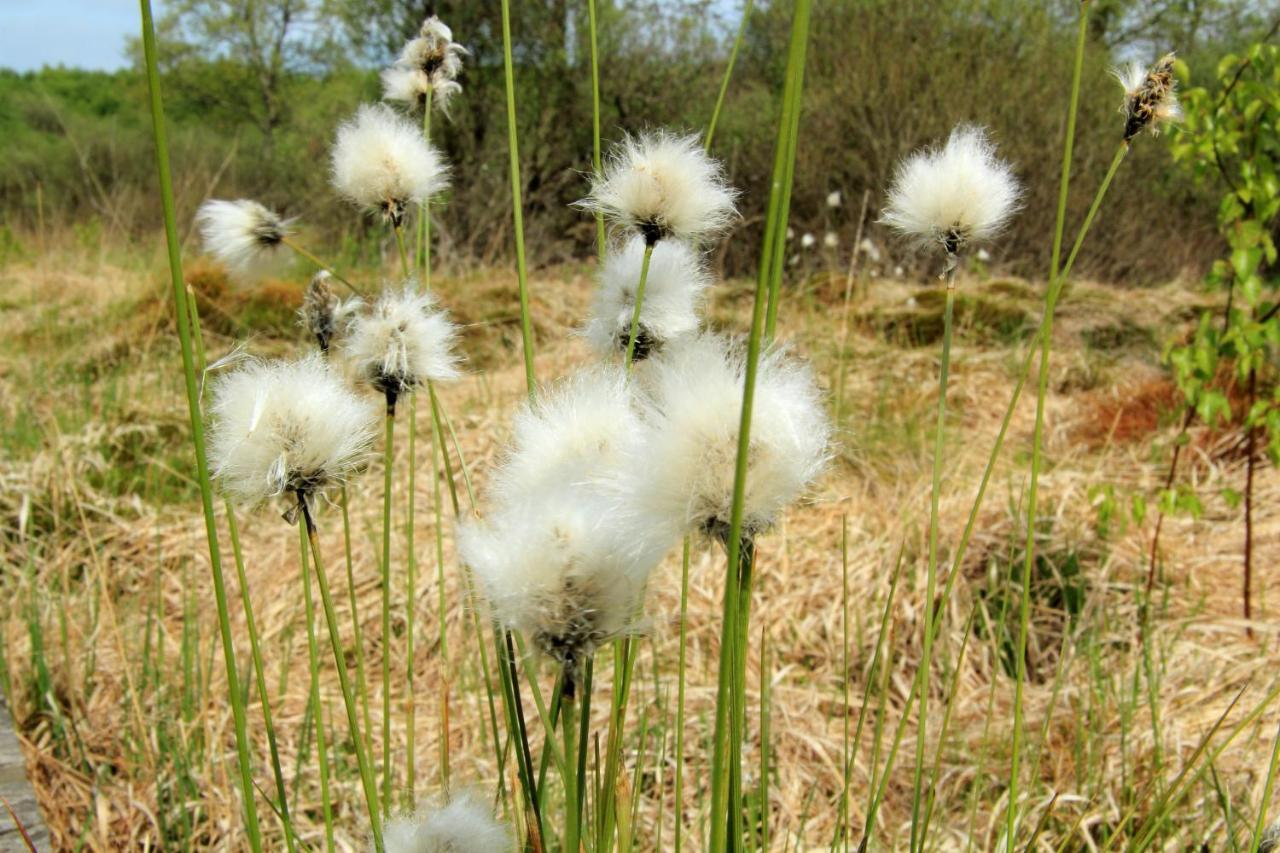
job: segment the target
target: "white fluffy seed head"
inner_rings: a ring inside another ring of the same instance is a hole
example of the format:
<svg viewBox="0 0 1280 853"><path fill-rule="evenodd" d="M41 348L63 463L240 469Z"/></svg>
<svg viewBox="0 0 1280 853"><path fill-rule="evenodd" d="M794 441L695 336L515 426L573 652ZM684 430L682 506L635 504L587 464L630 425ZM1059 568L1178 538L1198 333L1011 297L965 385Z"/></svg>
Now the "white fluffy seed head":
<svg viewBox="0 0 1280 853"><path fill-rule="evenodd" d="M668 531L645 523L625 502L631 484L623 480L622 462L635 457L644 436L624 372L607 365L581 373L540 395L517 415L511 449L493 476L491 489L495 507L485 522L464 523L459 532L460 553L476 575L500 622L531 637L541 652L573 668L598 645L633 628L649 574L673 541Z"/></svg>
<svg viewBox="0 0 1280 853"><path fill-rule="evenodd" d="M633 390L622 368L611 365L601 365L579 372L539 393L536 398L522 405L515 418L510 443L502 461L491 476L490 492L498 504L511 505L552 486L568 482L597 483L615 474L621 460L631 454L643 435Z"/></svg>
<svg viewBox="0 0 1280 853"><path fill-rule="evenodd" d="M839 190L835 190L828 193L826 200L827 206L833 209L841 207L842 203L842 195Z"/></svg>
<svg viewBox="0 0 1280 853"><path fill-rule="evenodd" d="M1113 72L1125 90L1125 98L1120 110L1126 117L1124 140L1129 141L1146 129L1154 135L1158 135L1163 124L1179 121L1182 116L1182 109L1176 93L1176 80L1174 73L1176 58L1174 53L1168 53L1149 68L1140 63L1134 62Z"/></svg>
<svg viewBox="0 0 1280 853"><path fill-rule="evenodd" d="M704 152L696 135L682 137L661 131L626 137L612 152L601 173L593 177L590 195L578 204L589 211L599 212L619 226L637 232L650 242L669 237L696 242L724 230L736 215L735 202L736 192L726 184L721 165Z"/></svg>
<svg viewBox="0 0 1280 853"><path fill-rule="evenodd" d="M433 108L447 111L448 101L462 90L456 79L461 70L463 57L469 53L465 47L453 41L451 29L433 15L422 24L419 36L407 42L393 66L381 72L385 99L403 102L417 109L425 108L429 94Z"/></svg>
<svg viewBox="0 0 1280 853"><path fill-rule="evenodd" d="M686 245L677 241L662 241L655 245L650 260L633 358L639 361L660 350L667 342L696 331L699 325L702 297L710 281L697 254ZM592 309L585 331L586 338L602 356L626 351L628 343L645 248L644 238L637 236L612 249L603 263Z"/></svg>
<svg viewBox="0 0 1280 853"><path fill-rule="evenodd" d="M285 219L256 201L241 199L236 201L216 200L205 200L197 210L196 221L206 251L236 274L250 278L268 270L280 259L291 221Z"/></svg>
<svg viewBox="0 0 1280 853"><path fill-rule="evenodd" d="M741 347L709 333L673 345L653 362L646 378L651 394L645 413L649 436L627 467L636 473L634 503L649 523L684 533L701 530L726 539L730 523L745 370L745 355ZM776 349L761 355L756 379L743 519L743 534L753 537L773 526L783 510L808 488L826 465L831 428L810 369Z"/></svg>
<svg viewBox="0 0 1280 853"><path fill-rule="evenodd" d="M989 240L1001 231L1018 207L1021 189L1009 165L997 158L994 146L981 127L961 125L955 128L943 147L926 149L910 154L897 168L882 221L921 247L938 246L949 254L954 254L967 244Z"/></svg>
<svg viewBox="0 0 1280 853"><path fill-rule="evenodd" d="M395 398L430 382L450 381L459 375L459 359L454 350L458 330L443 310L438 309L432 295L407 286L401 290L389 289L366 311L353 318L343 344L344 353L350 362L357 378L387 396L389 410L394 412Z"/></svg>
<svg viewBox="0 0 1280 853"><path fill-rule="evenodd" d="M339 194L362 208L380 211L390 224L398 226L409 204L420 204L447 186L447 171L438 153L424 138L421 129L382 104L370 105L361 105L354 118L340 125L332 154L332 181Z"/></svg>
<svg viewBox="0 0 1280 853"><path fill-rule="evenodd" d="M480 796L471 792L464 792L454 795L448 804L440 808L423 810L419 814L389 820L383 830L384 853L497 853L509 849L511 840L507 827L496 820L491 809Z"/></svg>
<svg viewBox="0 0 1280 853"><path fill-rule="evenodd" d="M823 240L824 246L829 249L834 249L839 247L839 237L837 233L829 231L825 233Z"/></svg>
<svg viewBox="0 0 1280 853"><path fill-rule="evenodd" d="M811 249L815 247L817 243L816 237L811 233L804 233L801 238L801 246L806 249Z"/></svg>
<svg viewBox="0 0 1280 853"><path fill-rule="evenodd" d="M239 503L253 507L270 498L297 492L310 497L344 481L364 466L376 428L376 411L344 386L318 353L296 361L250 362L216 381L208 410L211 421L209 455L214 477L226 494Z"/></svg>

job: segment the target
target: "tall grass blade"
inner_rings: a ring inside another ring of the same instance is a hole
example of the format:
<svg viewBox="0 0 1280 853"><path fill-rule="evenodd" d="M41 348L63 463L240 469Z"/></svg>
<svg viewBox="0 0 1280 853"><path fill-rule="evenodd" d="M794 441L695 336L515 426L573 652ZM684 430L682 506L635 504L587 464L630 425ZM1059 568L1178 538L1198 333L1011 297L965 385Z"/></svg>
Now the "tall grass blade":
<svg viewBox="0 0 1280 853"><path fill-rule="evenodd" d="M141 25L159 184L184 375L197 477L200 489L229 695L232 706L246 830L250 847L256 853L262 849L261 833L254 796L246 724L246 714L240 687L219 547L212 490L207 463L203 428L191 340L190 319L183 276L158 67L154 25L150 0L140 0Z"/></svg>
<svg viewBox="0 0 1280 853"><path fill-rule="evenodd" d="M745 0L742 16L731 50L721 82L712 114L705 133L704 144L704 151L709 153L712 147L714 137L732 76L754 5L754 0Z"/></svg>
<svg viewBox="0 0 1280 853"><path fill-rule="evenodd" d="M512 205L523 350L527 390L530 396L534 396L536 385L534 366L534 343L529 301L528 278L524 239L521 172L519 155L510 12L510 0L501 0L505 90L506 98Z"/></svg>
<svg viewBox="0 0 1280 853"><path fill-rule="evenodd" d="M326 851L334 851L334 819L330 786L330 771L328 746L325 734L323 707L320 691L319 654L315 628L315 616L309 566L309 543L304 526L299 526L299 558L303 585L304 613L307 624L308 661L310 673L309 684L310 703L313 710L322 810L324 819Z"/></svg>

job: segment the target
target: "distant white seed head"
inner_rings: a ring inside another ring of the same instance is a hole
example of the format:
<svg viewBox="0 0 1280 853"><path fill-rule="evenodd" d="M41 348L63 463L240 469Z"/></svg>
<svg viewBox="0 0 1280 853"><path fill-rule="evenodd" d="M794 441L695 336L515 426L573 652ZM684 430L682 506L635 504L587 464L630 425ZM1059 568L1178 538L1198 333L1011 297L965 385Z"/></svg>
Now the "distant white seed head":
<svg viewBox="0 0 1280 853"><path fill-rule="evenodd" d="M383 830L384 853L499 853L510 848L511 840L508 828L496 820L491 809L480 796L469 791L454 795L447 805L410 816L389 820Z"/></svg>
<svg viewBox="0 0 1280 853"><path fill-rule="evenodd" d="M1175 53L1168 53L1148 68L1140 63L1134 62L1113 72L1124 88L1125 98L1120 110L1126 117L1124 140L1129 141L1146 129L1154 135L1158 135L1163 124L1179 121L1182 116L1182 109L1176 93L1176 79L1174 75Z"/></svg>
<svg viewBox="0 0 1280 853"><path fill-rule="evenodd" d="M284 248L283 242L290 232L289 227L292 221L285 219L256 201L241 199L236 201L206 200L197 210L196 223L206 250L234 273L246 277L252 277L269 269L279 258Z"/></svg>
<svg viewBox="0 0 1280 853"><path fill-rule="evenodd" d="M859 252L865 255L873 263L878 263L881 259L881 253L879 247L869 238L863 238L859 245Z"/></svg>
<svg viewBox="0 0 1280 853"><path fill-rule="evenodd" d="M736 215L735 200L737 193L726 184L721 165L704 152L696 135L682 137L662 131L625 137L612 152L601 174L594 176L589 196L577 204L588 210L599 212L619 226L637 232L651 243L669 237L696 242L724 230Z"/></svg>
<svg viewBox="0 0 1280 853"><path fill-rule="evenodd" d="M345 387L318 353L296 361L249 362L216 381L210 405L209 457L214 478L226 494L239 503L253 507L270 498L294 493L307 498L343 482L364 467L376 427L376 411Z"/></svg>
<svg viewBox="0 0 1280 853"><path fill-rule="evenodd" d="M980 248L975 254L976 259L981 262L985 263L990 261L992 256L985 248Z"/></svg>
<svg viewBox="0 0 1280 853"><path fill-rule="evenodd" d="M806 249L811 249L815 247L817 243L816 237L811 233L805 232L801 238L801 246Z"/></svg>
<svg viewBox="0 0 1280 853"><path fill-rule="evenodd" d="M791 240L795 239L796 233L793 227L788 227L786 233L786 240L790 241Z"/></svg>
<svg viewBox="0 0 1280 853"><path fill-rule="evenodd" d="M676 241L662 241L654 246L647 275L633 359L642 361L669 341L697 330L700 321L699 312L704 292L710 281L696 253L683 243ZM645 247L644 238L637 236L612 249L601 267L599 283L585 334L592 345L601 356L627 349Z"/></svg>
<svg viewBox="0 0 1280 853"><path fill-rule="evenodd" d="M403 290L388 289L367 311L353 318L343 344L345 354L351 363L356 377L386 396L389 413L394 414L396 398L427 383L452 380L459 375L459 359L454 350L458 331L443 310L438 309L432 295L406 286Z"/></svg>
<svg viewBox="0 0 1280 853"><path fill-rule="evenodd" d="M463 57L470 53L465 47L453 41L451 30L433 15L423 23L419 36L406 43L395 63L381 73L385 99L403 102L417 109L424 108L429 94L433 108L447 111L448 101L462 90L456 79L461 70Z"/></svg>
<svg viewBox="0 0 1280 853"><path fill-rule="evenodd" d="M838 208L842 205L842 195L839 189L831 192L827 195L826 202L828 207L833 209Z"/></svg>
<svg viewBox="0 0 1280 853"><path fill-rule="evenodd" d="M628 465L637 474L633 502L653 526L673 528L679 533L701 530L725 540L729 533L745 370L745 355L741 347L706 332L671 347L651 364L647 382L651 390L644 414L649 436ZM831 428L810 369L776 349L761 355L756 379L743 519L743 534L754 537L771 527L783 511L809 487L826 465Z"/></svg>
<svg viewBox="0 0 1280 853"><path fill-rule="evenodd" d="M837 233L828 231L824 234L823 243L825 248L832 249L839 248L839 237Z"/></svg>
<svg viewBox="0 0 1280 853"><path fill-rule="evenodd" d="M624 373L616 367L604 366L573 376L524 407L517 419L511 449L493 476L494 509L485 522L466 523L459 530L459 549L502 623L531 637L539 651L572 669L602 643L633 628L649 574L672 544L671 531L651 525L630 509L626 497L634 484L624 479L623 461L633 459L644 436Z"/></svg>
<svg viewBox="0 0 1280 853"><path fill-rule="evenodd" d="M447 186L447 171L438 153L424 138L420 129L384 105L361 105L354 118L340 125L332 154L332 181L340 195L362 208L380 211L390 224L399 226L408 205L421 203Z"/></svg>
<svg viewBox="0 0 1280 853"><path fill-rule="evenodd" d="M938 246L952 256L967 244L989 240L1001 231L1018 207L1021 190L1010 166L997 158L995 148L982 128L960 124L955 128L943 147L926 149L910 154L897 168L882 221L921 247Z"/></svg>

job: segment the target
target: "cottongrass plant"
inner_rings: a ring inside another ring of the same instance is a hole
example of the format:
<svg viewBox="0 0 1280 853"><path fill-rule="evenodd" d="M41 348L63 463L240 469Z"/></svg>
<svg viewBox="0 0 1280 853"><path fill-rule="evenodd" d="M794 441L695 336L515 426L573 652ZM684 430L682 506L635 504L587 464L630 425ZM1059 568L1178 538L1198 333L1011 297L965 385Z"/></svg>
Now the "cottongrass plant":
<svg viewBox="0 0 1280 853"><path fill-rule="evenodd" d="M511 835L507 826L495 819L492 809L487 806L479 795L469 791L464 791L453 796L446 805L432 809L424 809L418 814L394 819L387 824L385 835L385 853L497 853L511 848Z"/></svg>
<svg viewBox="0 0 1280 853"><path fill-rule="evenodd" d="M942 462L945 451L946 406L953 327L955 278L960 252L970 245L991 240L1004 228L1018 207L1021 190L1010 166L999 159L983 128L961 125L953 130L943 148L918 151L902 161L896 172L882 221L919 248L941 250L945 257L945 299L929 521L927 571L919 697L919 729L916 742L915 789L919 793L923 774L928 720L929 681L933 650L934 603L937 587L938 549ZM914 849L920 824L921 796L916 797L913 806L912 845Z"/></svg>
<svg viewBox="0 0 1280 853"><path fill-rule="evenodd" d="M600 269L598 286L585 332L586 338L601 356L625 352L632 345L632 359L640 362L670 343L699 329L701 302L710 279L698 254L684 243L666 240L654 247L646 280L646 290L633 346L631 342L631 324L636 312L637 286L647 249L642 237L634 236L608 253Z"/></svg>
<svg viewBox="0 0 1280 853"><path fill-rule="evenodd" d="M285 219L256 201L241 199L236 201L208 200L201 204L196 215L196 224L207 252L239 276L250 278L258 276L278 265L286 237L290 234L292 220Z"/></svg>
<svg viewBox="0 0 1280 853"><path fill-rule="evenodd" d="M561 715L563 746L558 759L565 790L564 850L576 850L581 843L592 659L598 647L636 629L649 575L670 547L671 539L627 508L623 495L628 486L623 465L644 437L632 389L621 368L602 366L579 373L528 402L517 415L511 447L492 477L493 508L486 521L465 523L459 529L459 548L504 629L530 637L536 650L559 666L558 706L544 722L552 739L556 709ZM580 731L576 711L578 699L583 702ZM541 715L544 706L532 682Z"/></svg>
<svg viewBox="0 0 1280 853"><path fill-rule="evenodd" d="M633 360L653 249L660 240L673 239L696 245L725 230L736 215L736 191L726 184L721 164L706 154L696 135L680 136L661 131L626 137L609 157L602 171L593 176L589 195L577 204L586 210L602 216L620 230L640 235L644 242L625 359L628 368Z"/></svg>
<svg viewBox="0 0 1280 853"><path fill-rule="evenodd" d="M373 831L380 844L377 797L368 758L362 746L359 719L316 534L313 509L315 501L365 467L375 432L376 411L346 386L321 355L314 354L295 361L250 362L221 378L214 385L209 411L211 421L209 458L214 478L231 500L250 508L281 497L287 506L286 519L292 521L300 514L300 556L304 581L311 575L306 561L308 544L322 598ZM318 672L314 653L311 658L314 699ZM329 803L325 795L327 833L332 833ZM309 585L303 590L310 608ZM327 787L326 773L322 773L322 788Z"/></svg>
<svg viewBox="0 0 1280 853"><path fill-rule="evenodd" d="M383 810L390 810L392 778L391 740L391 674L390 670L391 606L392 506L394 455L394 425L399 397L427 387L434 403L433 383L451 380L459 376L458 358L454 350L458 333L445 312L438 309L434 296L407 284L401 289L389 289L366 311L354 317L342 349L358 381L382 394L385 402L383 471L382 601L383 763ZM409 554L410 568L417 555Z"/></svg>
<svg viewBox="0 0 1280 853"><path fill-rule="evenodd" d="M409 277L410 271L402 230L405 214L411 205L421 205L448 186L447 168L437 151L414 125L383 104L361 105L353 118L339 127L332 153L332 182L339 195L362 209L378 212L394 230L404 275Z"/></svg>
<svg viewBox="0 0 1280 853"><path fill-rule="evenodd" d="M433 105L445 111L450 99L462 90L456 79L462 69L462 58L470 53L464 46L454 41L451 29L434 15L423 22L417 37L406 42L397 60L381 74L385 99L404 103L414 109L429 111Z"/></svg>
<svg viewBox="0 0 1280 853"><path fill-rule="evenodd" d="M346 333L351 321L364 304L358 298L340 299L334 292L329 282L333 277L328 271L320 270L313 277L304 291L302 305L299 310L299 323L315 341L322 353L328 353L332 344Z"/></svg>

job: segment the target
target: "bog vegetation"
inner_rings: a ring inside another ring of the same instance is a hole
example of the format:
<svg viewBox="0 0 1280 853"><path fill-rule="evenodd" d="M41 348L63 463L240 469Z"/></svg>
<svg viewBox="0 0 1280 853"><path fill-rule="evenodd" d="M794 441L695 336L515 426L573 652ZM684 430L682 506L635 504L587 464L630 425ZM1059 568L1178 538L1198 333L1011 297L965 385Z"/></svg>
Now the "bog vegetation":
<svg viewBox="0 0 1280 853"><path fill-rule="evenodd" d="M1121 3L883 3L747 5L728 29L679 4L462 9L448 19L383 4L172 5L158 28L143 0L139 69L109 78L60 70L7 79L10 126L49 150L12 146L4 186L12 374L31 391L9 410L4 592L16 605L0 627L0 686L15 708L36 782L60 846L438 851L696 849L1271 849L1280 711L1259 555L1276 546L1280 415L1276 158L1280 53L1262 36L1197 79L1187 63L1248 31L1254 8L1222 3L1145 20ZM50 275L130 257L158 219L164 223L169 285L40 294ZM1084 271L1139 283L1207 272L1205 283L1117 289L1079 283ZM86 341L88 308L117 318L120 334ZM1118 30L1142 57L1111 72ZM1186 55L1163 49L1181 25Z"/></svg>

